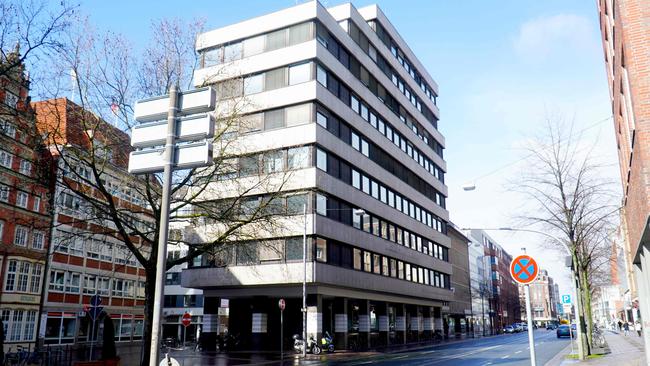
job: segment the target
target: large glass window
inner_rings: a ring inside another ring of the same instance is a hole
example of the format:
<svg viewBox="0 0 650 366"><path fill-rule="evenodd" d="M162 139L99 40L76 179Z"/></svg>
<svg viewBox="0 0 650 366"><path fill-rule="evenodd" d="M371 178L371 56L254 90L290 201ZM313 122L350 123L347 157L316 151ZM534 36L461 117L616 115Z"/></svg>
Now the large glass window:
<svg viewBox="0 0 650 366"><path fill-rule="evenodd" d="M359 270L363 269L362 268L362 253L360 249L353 248L353 268Z"/></svg>
<svg viewBox="0 0 650 366"><path fill-rule="evenodd" d="M284 119L285 113L284 109L279 109L275 110L267 111L264 114L264 129L267 130L284 127L285 124Z"/></svg>
<svg viewBox="0 0 650 366"><path fill-rule="evenodd" d="M245 176L255 175L259 174L259 159L257 155L253 155L251 156L245 156L239 158L240 170L240 175Z"/></svg>
<svg viewBox="0 0 650 366"><path fill-rule="evenodd" d="M321 194L317 194L316 197L316 212L321 215L326 216L327 214L327 198Z"/></svg>
<svg viewBox="0 0 650 366"><path fill-rule="evenodd" d="M289 45L294 45L310 40L312 37L312 33L311 31L312 27L312 23L304 23L302 24L295 25L289 28Z"/></svg>
<svg viewBox="0 0 650 366"><path fill-rule="evenodd" d="M287 157L288 161L288 169L298 169L305 168L309 166L309 147L297 147L288 149Z"/></svg>
<svg viewBox="0 0 650 366"><path fill-rule="evenodd" d="M295 195L287 196L287 214L293 215L302 214L304 210L304 206L307 202L308 194L301 194Z"/></svg>
<svg viewBox="0 0 650 366"><path fill-rule="evenodd" d="M316 241L316 260L322 262L327 262L327 242L325 239L319 238Z"/></svg>
<svg viewBox="0 0 650 366"><path fill-rule="evenodd" d="M264 173L268 174L277 172L281 172L283 169L283 151L272 151L264 153L263 157L264 163Z"/></svg>
<svg viewBox="0 0 650 366"><path fill-rule="evenodd" d="M311 122L312 120L311 104L304 104L286 108L286 126L291 126L303 124Z"/></svg>
<svg viewBox="0 0 650 366"><path fill-rule="evenodd" d="M264 74L255 75L249 76L244 79L244 94L248 95L258 93L264 91Z"/></svg>
<svg viewBox="0 0 650 366"><path fill-rule="evenodd" d="M326 87L328 86L327 81L327 73L324 68L322 68L319 64L317 67L317 81L321 84Z"/></svg>
<svg viewBox="0 0 650 366"><path fill-rule="evenodd" d="M311 80L311 63L305 63L289 67L289 85L293 85L305 82Z"/></svg>
<svg viewBox="0 0 650 366"><path fill-rule="evenodd" d="M244 57L248 57L259 54L264 52L265 40L265 35L262 35L255 37L244 40L243 47Z"/></svg>
<svg viewBox="0 0 650 366"><path fill-rule="evenodd" d="M363 259L364 263L364 271L367 272L372 272L372 253L367 251L363 251L364 255Z"/></svg>
<svg viewBox="0 0 650 366"><path fill-rule="evenodd" d="M270 70L265 73L265 90L272 90L280 88L286 86L286 68L280 68L278 69Z"/></svg>
<svg viewBox="0 0 650 366"><path fill-rule="evenodd" d="M267 34L266 45L266 51L270 51L282 48L286 46L286 37L287 29L280 29L282 30L275 31Z"/></svg>
<svg viewBox="0 0 650 366"><path fill-rule="evenodd" d="M242 58L242 42L238 42L233 44L227 45L224 48L224 62L227 62L234 61Z"/></svg>
<svg viewBox="0 0 650 366"><path fill-rule="evenodd" d="M324 171L327 171L327 155L323 150L319 149L317 149L316 164L317 168L318 168Z"/></svg>
<svg viewBox="0 0 650 366"><path fill-rule="evenodd" d="M303 260L303 238L290 238L285 241L286 251L286 258L288 261L293 260Z"/></svg>

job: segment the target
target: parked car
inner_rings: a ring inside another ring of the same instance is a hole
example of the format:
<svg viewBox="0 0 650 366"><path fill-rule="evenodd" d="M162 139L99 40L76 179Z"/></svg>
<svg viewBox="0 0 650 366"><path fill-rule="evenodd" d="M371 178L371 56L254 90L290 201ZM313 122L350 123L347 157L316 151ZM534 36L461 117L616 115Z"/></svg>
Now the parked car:
<svg viewBox="0 0 650 366"><path fill-rule="evenodd" d="M575 337L576 335L576 329L575 324L570 325L572 326L566 325L561 325L557 328L556 332L557 338L566 337Z"/></svg>
<svg viewBox="0 0 650 366"><path fill-rule="evenodd" d="M511 326L506 326L503 330L504 333L515 333L515 328L514 328Z"/></svg>
<svg viewBox="0 0 650 366"><path fill-rule="evenodd" d="M522 332L523 330L523 328L521 324L519 323L514 323L512 326L515 332Z"/></svg>
<svg viewBox="0 0 650 366"><path fill-rule="evenodd" d="M547 330L554 330L558 328L558 325L553 323L548 323L546 327Z"/></svg>
<svg viewBox="0 0 650 366"><path fill-rule="evenodd" d="M526 323L520 323L522 327L523 331L528 331L528 324Z"/></svg>

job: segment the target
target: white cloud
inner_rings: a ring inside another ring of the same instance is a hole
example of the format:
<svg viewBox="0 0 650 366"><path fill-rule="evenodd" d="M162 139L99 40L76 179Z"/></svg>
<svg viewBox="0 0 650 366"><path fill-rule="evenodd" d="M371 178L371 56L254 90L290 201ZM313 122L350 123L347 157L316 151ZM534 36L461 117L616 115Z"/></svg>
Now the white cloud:
<svg viewBox="0 0 650 366"><path fill-rule="evenodd" d="M539 62L545 60L557 53L564 53L568 51L572 53L584 51L592 48L597 45L597 38L594 37L592 25L589 19L585 17L572 14L558 14L558 15L539 17L528 21L522 24L517 35L514 40L514 47L517 54L527 60Z"/></svg>

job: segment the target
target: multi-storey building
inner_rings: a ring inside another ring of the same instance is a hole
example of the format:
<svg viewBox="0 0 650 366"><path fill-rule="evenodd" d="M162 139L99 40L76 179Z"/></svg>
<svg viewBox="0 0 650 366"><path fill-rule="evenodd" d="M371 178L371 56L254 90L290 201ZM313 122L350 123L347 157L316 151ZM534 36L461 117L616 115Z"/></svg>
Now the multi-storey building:
<svg viewBox="0 0 650 366"><path fill-rule="evenodd" d="M509 267L513 257L508 253L485 232L481 230L471 230L469 235L483 244L484 255L488 257L487 262L489 270L491 274L491 287L492 291L491 306L491 318L494 333L501 332L505 326L521 321L521 309L519 297L519 290L517 285L510 275Z"/></svg>
<svg viewBox="0 0 650 366"><path fill-rule="evenodd" d="M449 306L449 314L444 316L447 324L448 330L447 334L451 337L463 337L471 334L472 300L472 296L470 284L469 251L470 240L452 223L448 223L448 234L451 240L450 256L450 260L452 264L451 287L453 294L453 298Z"/></svg>
<svg viewBox="0 0 650 366"><path fill-rule="evenodd" d="M554 283L552 278L548 275L548 271L540 268L536 280L529 285L531 310L532 319L538 326L542 326L551 321L556 321L556 305L553 299L554 296L553 291ZM523 285L519 285L519 295L521 299L520 303L525 304ZM521 315L522 319L527 320L526 312L524 308Z"/></svg>
<svg viewBox="0 0 650 366"><path fill-rule="evenodd" d="M4 351L16 350L19 346L34 349L39 324L41 296L48 249L50 224L47 176L47 169L41 169L45 164L42 147L35 131L35 115L29 104L29 80L22 64L18 62L20 50L16 50L7 54L7 59L0 59L0 127L0 318L4 327L5 336Z"/></svg>
<svg viewBox="0 0 650 366"><path fill-rule="evenodd" d="M50 260L45 290L43 308L45 329L42 333L45 344L54 345L61 344L82 343L97 339L100 327L94 327L95 335L89 339L93 323L83 309L90 305L90 298L94 295L101 296L103 311L113 319L118 347L126 347L143 337L145 276L144 271L131 253L115 234L115 226L87 201L78 196L77 192L83 192L94 197L103 197L88 183L94 179L89 166L79 158L92 149L98 158L101 150L102 163L96 167L102 170L101 178L106 188L113 196L113 203L121 210L148 212L144 204L129 187L126 166L129 144L128 135L66 98L60 98L32 103L37 115L37 128L48 139L49 151L52 157L52 196L56 203L52 215L53 224L51 233ZM147 215L141 215L144 223Z"/></svg>
<svg viewBox="0 0 650 366"><path fill-rule="evenodd" d="M475 336L482 336L491 335L493 329L491 321L493 313L491 308L493 292L492 289L492 281L490 271L489 256L485 255L483 243L468 231L465 236L471 241L468 250L472 305L472 323L473 331Z"/></svg>
<svg viewBox="0 0 650 366"><path fill-rule="evenodd" d="M650 42L650 24L647 20L650 15L650 3L645 0L598 0L599 17L605 56L606 70L617 142L623 193L622 225L624 230L626 252L629 252L630 266L635 272L636 284L630 284L631 289L637 289L638 297L632 300L638 302L644 329L650 329L650 267L650 186L647 180L647 172L650 168L650 151L648 147L650 140ZM645 340L645 353L650 355L650 332L643 332Z"/></svg>
<svg viewBox="0 0 650 366"><path fill-rule="evenodd" d="M325 330L333 334L338 348L378 346L433 339L434 331L442 331L442 312L452 298L447 227L444 138L438 130L437 85L377 5L358 9L349 4L327 9L317 2L310 2L199 35L196 49L201 55L201 66L195 73L195 85L215 84L221 98L246 98L245 127L239 129L237 138L245 148L237 159L238 168L226 176L234 181L290 172L283 189L282 205L273 206L286 217L283 232L274 235L259 233L257 240L237 244L227 257L216 260L204 257L203 266L184 269L181 284L204 290L203 339L208 347L216 335L218 314L228 305L228 329L256 348L279 346L280 326L279 298L285 298L284 334L288 341L293 333L301 333L301 289L303 278L303 231L307 237L307 332L317 337ZM260 204L265 195L252 193L243 208Z"/></svg>

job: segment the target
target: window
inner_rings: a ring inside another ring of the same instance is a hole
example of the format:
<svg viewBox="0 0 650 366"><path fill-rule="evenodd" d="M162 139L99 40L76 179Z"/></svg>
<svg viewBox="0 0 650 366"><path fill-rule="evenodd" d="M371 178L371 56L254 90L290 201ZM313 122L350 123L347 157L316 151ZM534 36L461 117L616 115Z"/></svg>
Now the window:
<svg viewBox="0 0 650 366"><path fill-rule="evenodd" d="M360 109L360 103L358 99L353 95L351 95L351 107L354 112L359 113Z"/></svg>
<svg viewBox="0 0 650 366"><path fill-rule="evenodd" d="M373 273L376 274L381 274L381 256L378 254L373 254Z"/></svg>
<svg viewBox="0 0 650 366"><path fill-rule="evenodd" d="M9 199L10 187L3 184L0 184L0 201L7 202L8 202Z"/></svg>
<svg viewBox="0 0 650 366"><path fill-rule="evenodd" d="M125 280L121 279L113 278L112 296L123 297L125 293L124 290L124 284Z"/></svg>
<svg viewBox="0 0 650 366"><path fill-rule="evenodd" d="M2 133L14 139L16 130L14 125L9 122L2 120L0 120L0 133Z"/></svg>
<svg viewBox="0 0 650 366"><path fill-rule="evenodd" d="M364 258L363 256L364 264L364 271L367 272L372 272L372 253L368 252L369 251L364 251Z"/></svg>
<svg viewBox="0 0 650 366"><path fill-rule="evenodd" d="M104 261L111 262L112 260L113 255L112 257L113 248L112 244L104 242L103 244L102 242L101 248L100 259Z"/></svg>
<svg viewBox="0 0 650 366"><path fill-rule="evenodd" d="M352 170L352 183L353 187L358 188L356 189L361 189L361 176L359 172L355 170Z"/></svg>
<svg viewBox="0 0 650 366"><path fill-rule="evenodd" d="M292 215L303 214L304 206L307 202L307 194L300 194L298 195L292 195L287 197L287 214Z"/></svg>
<svg viewBox="0 0 650 366"><path fill-rule="evenodd" d="M27 175L29 175L31 174L32 166L31 162L28 161L23 159L23 160L20 161L20 165L19 169L20 173Z"/></svg>
<svg viewBox="0 0 650 366"><path fill-rule="evenodd" d="M317 168L318 168L324 171L327 171L327 155L324 150L318 149L317 148L316 164Z"/></svg>
<svg viewBox="0 0 650 366"><path fill-rule="evenodd" d="M323 68L319 65L317 65L317 73L316 78L317 76L317 81L321 84L326 87L328 86L327 79L327 73L324 68Z"/></svg>
<svg viewBox="0 0 650 366"><path fill-rule="evenodd" d="M354 248L353 251L353 268L357 270L361 270L362 268L362 254L361 250Z"/></svg>
<svg viewBox="0 0 650 366"><path fill-rule="evenodd" d="M251 38L250 38L243 41L243 56L248 57L259 54L264 52L265 40L266 37L263 35Z"/></svg>
<svg viewBox="0 0 650 366"><path fill-rule="evenodd" d="M286 252L285 256L287 261L296 260L303 260L303 238L290 238L285 241Z"/></svg>
<svg viewBox="0 0 650 366"><path fill-rule="evenodd" d="M288 169L296 169L305 168L309 166L309 147L298 147L296 148L292 148L288 149L287 156Z"/></svg>
<svg viewBox="0 0 650 366"><path fill-rule="evenodd" d="M328 125L327 122L328 120L326 116L319 112L317 112L316 115L316 122L323 127L327 129Z"/></svg>
<svg viewBox="0 0 650 366"><path fill-rule="evenodd" d="M95 294L97 290L97 277L92 275L84 275L83 289L83 293L88 294Z"/></svg>
<svg viewBox="0 0 650 366"><path fill-rule="evenodd" d="M80 284L81 274L79 273L71 272L67 272L66 284L65 289L66 293L79 293L80 291Z"/></svg>
<svg viewBox="0 0 650 366"><path fill-rule="evenodd" d="M53 291L62 292L64 291L65 279L65 272L57 270L51 270L50 273L49 285L49 289Z"/></svg>
<svg viewBox="0 0 650 366"><path fill-rule="evenodd" d="M299 65L289 67L289 85L294 85L305 82L311 80L311 63L304 63Z"/></svg>
<svg viewBox="0 0 650 366"><path fill-rule="evenodd" d="M283 151L273 151L264 153L263 157L264 165L264 173L268 174L283 171Z"/></svg>
<svg viewBox="0 0 650 366"><path fill-rule="evenodd" d="M277 89L286 86L286 68L281 68L277 69L271 70L265 73L265 90L267 91Z"/></svg>
<svg viewBox="0 0 650 366"><path fill-rule="evenodd" d="M312 119L311 104L304 104L287 108L286 109L286 126L292 126L309 123L313 120Z"/></svg>
<svg viewBox="0 0 650 366"><path fill-rule="evenodd" d="M62 313L62 316L48 316L46 321L45 334L45 344L64 344L73 343L76 329L76 314Z"/></svg>
<svg viewBox="0 0 650 366"><path fill-rule="evenodd" d="M16 205L23 208L27 208L28 204L28 199L29 195L25 192L20 191L17 193L16 200Z"/></svg>
<svg viewBox="0 0 650 366"><path fill-rule="evenodd" d="M36 196L34 196L33 205L33 211L38 212L40 212L40 205L41 201L40 197Z"/></svg>
<svg viewBox="0 0 650 366"><path fill-rule="evenodd" d="M286 35L287 31L286 29L280 29L282 30L275 31L267 34L266 43L266 52L271 51L285 47L287 39Z"/></svg>
<svg viewBox="0 0 650 366"><path fill-rule="evenodd" d="M327 262L327 243L325 239L319 238L316 241L316 260L322 262Z"/></svg>
<svg viewBox="0 0 650 366"><path fill-rule="evenodd" d="M14 244L17 245L25 247L27 246L27 242L28 230L26 227L17 225L15 229L15 231Z"/></svg>
<svg viewBox="0 0 650 366"><path fill-rule="evenodd" d="M3 150L0 150L0 165L5 167L7 168L11 168L12 166L12 158L13 158L12 154L9 153Z"/></svg>
<svg viewBox="0 0 650 366"><path fill-rule="evenodd" d="M284 116L285 118L285 113L284 109L279 109L275 110L264 112L264 129L267 130L285 127L285 123Z"/></svg>
<svg viewBox="0 0 650 366"><path fill-rule="evenodd" d="M242 55L242 42L238 42L233 44L227 45L224 48L224 62L229 62L241 59Z"/></svg>
<svg viewBox="0 0 650 366"><path fill-rule="evenodd" d="M257 155L248 156L240 157L239 160L240 168L240 172L241 176L246 176L255 175L259 174L259 160Z"/></svg>
<svg viewBox="0 0 650 366"><path fill-rule="evenodd" d="M9 260L8 266L7 268L5 286L5 291L10 292L11 292L15 291L17 271L18 267L18 261L16 260Z"/></svg>
<svg viewBox="0 0 650 366"><path fill-rule="evenodd" d="M316 212L321 215L326 216L327 214L327 198L321 194L317 194L316 197Z"/></svg>
<svg viewBox="0 0 650 366"><path fill-rule="evenodd" d="M18 100L18 96L12 93L8 92L6 92L5 97L5 104L13 108L16 108Z"/></svg>
<svg viewBox="0 0 650 366"><path fill-rule="evenodd" d="M397 276L397 263L396 259L392 259L391 257L390 262L390 276L394 278L398 277Z"/></svg>
<svg viewBox="0 0 650 366"><path fill-rule="evenodd" d="M301 24L295 25L289 28L289 45L295 45L309 40L312 38L312 34L311 29L312 23L305 23Z"/></svg>
<svg viewBox="0 0 650 366"><path fill-rule="evenodd" d="M34 231L32 234L32 248L35 249L40 250L44 248L44 233L41 231Z"/></svg>
<svg viewBox="0 0 650 366"><path fill-rule="evenodd" d="M256 113L242 116L239 122L240 129L241 133L253 132L262 130L264 126L264 113Z"/></svg>
<svg viewBox="0 0 650 366"><path fill-rule="evenodd" d="M249 76L244 79L244 94L247 95L258 93L264 91L264 74L259 74L257 75Z"/></svg>

